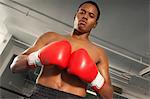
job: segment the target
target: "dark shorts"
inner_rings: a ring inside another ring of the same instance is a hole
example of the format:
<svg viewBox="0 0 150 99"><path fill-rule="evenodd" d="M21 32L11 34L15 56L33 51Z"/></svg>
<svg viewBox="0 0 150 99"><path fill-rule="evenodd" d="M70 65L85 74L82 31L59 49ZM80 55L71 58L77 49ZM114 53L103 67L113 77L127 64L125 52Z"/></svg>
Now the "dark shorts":
<svg viewBox="0 0 150 99"><path fill-rule="evenodd" d="M33 93L29 99L84 99L84 97L77 96L72 94L57 90L56 89L48 88L44 86L37 84L35 90L34 89Z"/></svg>

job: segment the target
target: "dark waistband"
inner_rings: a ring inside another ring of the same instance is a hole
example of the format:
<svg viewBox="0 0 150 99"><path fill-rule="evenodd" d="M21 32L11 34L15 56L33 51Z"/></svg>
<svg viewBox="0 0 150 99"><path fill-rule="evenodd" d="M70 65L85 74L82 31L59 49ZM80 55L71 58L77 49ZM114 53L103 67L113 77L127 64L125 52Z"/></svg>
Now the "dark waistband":
<svg viewBox="0 0 150 99"><path fill-rule="evenodd" d="M69 93L57 90L52 88L46 87L40 84L36 84L36 88L34 92L42 93L48 95L54 95L64 97L74 97L78 99L83 99L84 97L79 96Z"/></svg>

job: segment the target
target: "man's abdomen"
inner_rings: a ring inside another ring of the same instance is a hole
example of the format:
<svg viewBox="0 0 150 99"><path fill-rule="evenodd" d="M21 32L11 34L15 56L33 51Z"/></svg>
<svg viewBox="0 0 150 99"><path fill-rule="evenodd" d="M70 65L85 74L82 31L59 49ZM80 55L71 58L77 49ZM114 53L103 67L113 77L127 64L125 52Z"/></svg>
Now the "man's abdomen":
<svg viewBox="0 0 150 99"><path fill-rule="evenodd" d="M37 84L40 84L46 87L56 89L60 91L64 91L65 92L74 94L80 96L85 96L86 92L85 88L86 86L86 84L84 83L78 78L72 75L68 74L66 70L61 70L58 68L56 67L58 66L52 66L47 68L43 68L43 72L39 76L37 80Z"/></svg>

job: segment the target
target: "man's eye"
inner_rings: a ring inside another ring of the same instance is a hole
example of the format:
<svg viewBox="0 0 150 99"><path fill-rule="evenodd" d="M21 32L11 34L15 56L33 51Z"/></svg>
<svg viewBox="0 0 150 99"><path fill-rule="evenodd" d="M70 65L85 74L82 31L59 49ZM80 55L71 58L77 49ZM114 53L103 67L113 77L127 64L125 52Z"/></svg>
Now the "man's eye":
<svg viewBox="0 0 150 99"><path fill-rule="evenodd" d="M92 18L94 18L94 16L89 16Z"/></svg>
<svg viewBox="0 0 150 99"><path fill-rule="evenodd" d="M92 18L96 17L92 14L90 14L90 17Z"/></svg>
<svg viewBox="0 0 150 99"><path fill-rule="evenodd" d="M80 14L84 14L86 12L81 11Z"/></svg>

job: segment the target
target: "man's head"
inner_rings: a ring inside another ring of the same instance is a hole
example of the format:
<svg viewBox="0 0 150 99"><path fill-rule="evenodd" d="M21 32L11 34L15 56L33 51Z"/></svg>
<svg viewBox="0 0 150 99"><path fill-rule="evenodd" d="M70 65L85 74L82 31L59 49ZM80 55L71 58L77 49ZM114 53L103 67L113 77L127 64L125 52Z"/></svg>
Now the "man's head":
<svg viewBox="0 0 150 99"><path fill-rule="evenodd" d="M98 14L96 20L97 22L99 20L100 14L100 10L98 6L95 2L91 1L86 1L81 4L79 6L77 12L81 6L87 3L89 3L95 6L98 12Z"/></svg>
<svg viewBox="0 0 150 99"><path fill-rule="evenodd" d="M100 11L98 6L95 2L91 1L85 1L87 2L83 2L79 7L75 15L74 24L74 28L80 32L87 33L85 32L90 32L92 28L96 27L98 19L99 19L100 15Z"/></svg>

